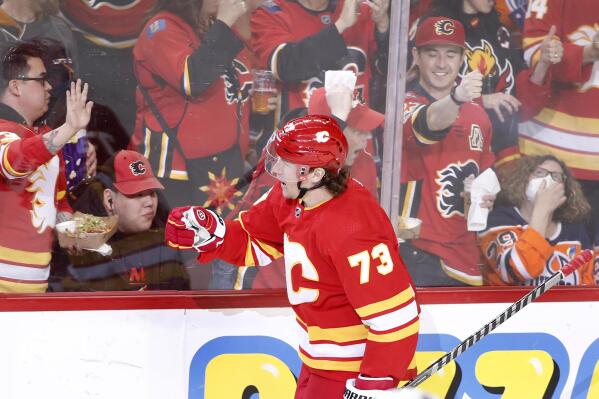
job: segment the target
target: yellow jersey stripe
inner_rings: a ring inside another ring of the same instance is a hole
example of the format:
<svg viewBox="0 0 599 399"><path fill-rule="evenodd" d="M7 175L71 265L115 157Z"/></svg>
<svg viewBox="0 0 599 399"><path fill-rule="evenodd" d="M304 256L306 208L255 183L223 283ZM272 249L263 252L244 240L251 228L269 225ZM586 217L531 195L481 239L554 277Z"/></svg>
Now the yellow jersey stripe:
<svg viewBox="0 0 599 399"><path fill-rule="evenodd" d="M8 148L7 146L4 150L2 162L3 162L4 169L11 175L15 177L21 177L25 176L29 174L29 172L19 172L14 169L10 163L8 159Z"/></svg>
<svg viewBox="0 0 599 399"><path fill-rule="evenodd" d="M169 139L167 134L163 132L162 134L161 147L159 159L159 167L157 173L157 177L164 177L165 173L166 166L166 162L168 143Z"/></svg>
<svg viewBox="0 0 599 399"><path fill-rule="evenodd" d="M50 263L51 257L51 252L34 252L18 250L10 248L0 246L0 260L2 260L18 264L26 264L38 266L46 266Z"/></svg>
<svg viewBox="0 0 599 399"><path fill-rule="evenodd" d="M416 119L420 112L423 107L420 107L414 111L411 117L412 123L412 130L417 140L422 143L425 144L429 145L437 143L438 141L431 140L427 138L419 132L417 131L415 127L415 123Z"/></svg>
<svg viewBox="0 0 599 399"><path fill-rule="evenodd" d="M599 165L596 154L587 154L568 151L557 148L530 140L520 136L519 143L521 152L526 155L543 155L551 153L566 163L570 167L593 171L599 171Z"/></svg>
<svg viewBox="0 0 599 399"><path fill-rule="evenodd" d="M361 360L343 361L325 360L321 360L313 359L307 356L300 351L299 355L303 363L310 367L317 369L323 370L346 371L358 372L361 364Z"/></svg>
<svg viewBox="0 0 599 399"><path fill-rule="evenodd" d="M192 95L191 90L191 86L189 74L189 68L188 66L189 56L187 56L184 63L183 82L182 81L183 85L184 92L186 96L191 97Z"/></svg>
<svg viewBox="0 0 599 399"><path fill-rule="evenodd" d="M599 118L590 118L570 115L548 108L544 108L534 119L548 126L563 130L578 132L594 136L599 136Z"/></svg>
<svg viewBox="0 0 599 399"><path fill-rule="evenodd" d="M357 314L362 318L366 318L371 315L391 309L403 304L415 298L415 294L411 286L400 293L388 299L384 300L368 305L356 309Z"/></svg>
<svg viewBox="0 0 599 399"><path fill-rule="evenodd" d="M363 325L359 325L331 328L323 328L316 326L308 326L307 329L310 342L319 341L330 341L339 343L343 343L356 341L366 339L369 330Z"/></svg>
<svg viewBox="0 0 599 399"><path fill-rule="evenodd" d="M404 328L390 333L380 334L373 334L372 332L368 334L368 339L369 341L385 343L398 341L410 336L418 333L419 329L419 320Z"/></svg>
<svg viewBox="0 0 599 399"><path fill-rule="evenodd" d="M39 283L21 283L10 281L0 279L0 293L45 293L47 290L48 284L47 282Z"/></svg>

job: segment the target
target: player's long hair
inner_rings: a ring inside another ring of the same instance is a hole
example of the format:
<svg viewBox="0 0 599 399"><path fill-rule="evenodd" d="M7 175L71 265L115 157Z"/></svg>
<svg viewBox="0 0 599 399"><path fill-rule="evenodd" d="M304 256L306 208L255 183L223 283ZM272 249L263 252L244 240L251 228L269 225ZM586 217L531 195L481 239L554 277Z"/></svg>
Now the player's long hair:
<svg viewBox="0 0 599 399"><path fill-rule="evenodd" d="M566 202L554 211L552 220L573 223L581 222L591 211L590 206L585 198L580 185L573 176L571 172L564 162L552 155L544 155L542 156L525 156L515 161L508 171L501 175L501 191L498 197L498 202L518 207L522 205L526 199L526 190L530 177L536 168L544 162L549 160L558 163L566 177L565 184L565 194L567 198Z"/></svg>
<svg viewBox="0 0 599 399"><path fill-rule="evenodd" d="M347 188L347 183L350 177L349 167L344 167L337 173L332 173L328 171L325 174L323 178L323 185L334 197L344 192Z"/></svg>

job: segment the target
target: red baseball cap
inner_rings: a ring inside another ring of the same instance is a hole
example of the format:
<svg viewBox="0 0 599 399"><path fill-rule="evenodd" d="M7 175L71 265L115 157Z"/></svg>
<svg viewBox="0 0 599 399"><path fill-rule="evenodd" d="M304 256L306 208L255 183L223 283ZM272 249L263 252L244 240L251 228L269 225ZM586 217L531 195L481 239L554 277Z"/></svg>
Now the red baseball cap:
<svg viewBox="0 0 599 399"><path fill-rule="evenodd" d="M122 150L117 153L114 159L115 180L114 185L118 191L125 195L133 195L148 190L164 189L164 187L154 175L148 160L141 154L137 152L129 150Z"/></svg>
<svg viewBox="0 0 599 399"><path fill-rule="evenodd" d="M351 110L349 114L346 122L348 126L359 131L369 132L381 125L384 121L384 115L370 108L366 105L360 103ZM325 92L325 88L321 87L313 91L310 98L308 109L308 114L312 115L316 114L325 115L331 115L331 111L326 99Z"/></svg>
<svg viewBox="0 0 599 399"><path fill-rule="evenodd" d="M447 17L430 17L421 22L417 28L415 39L415 46L418 48L428 45L445 44L454 45L460 47L465 47L465 31L461 22Z"/></svg>

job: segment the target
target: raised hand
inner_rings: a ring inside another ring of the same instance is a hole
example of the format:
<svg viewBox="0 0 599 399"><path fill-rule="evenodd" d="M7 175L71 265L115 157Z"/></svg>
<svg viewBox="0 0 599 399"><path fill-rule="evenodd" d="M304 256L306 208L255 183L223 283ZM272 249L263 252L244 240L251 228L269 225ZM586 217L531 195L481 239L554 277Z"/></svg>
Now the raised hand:
<svg viewBox="0 0 599 399"><path fill-rule="evenodd" d="M207 252L214 251L224 240L224 235L226 230L226 226L222 218L212 211L199 206L175 207L169 214L165 231L165 241L168 246L179 249L194 249L199 252Z"/></svg>
<svg viewBox="0 0 599 399"><path fill-rule="evenodd" d="M345 0L342 10L335 24L340 34L344 31L352 26L356 23L358 16L358 10L361 0Z"/></svg>
<svg viewBox="0 0 599 399"><path fill-rule="evenodd" d="M509 94L501 92L496 93L488 94L482 96L483 105L485 109L492 109L496 114L499 120L503 123L505 120L504 116L504 112L507 112L507 114L511 114L517 112L522 104L517 98Z"/></svg>
<svg viewBox="0 0 599 399"><path fill-rule="evenodd" d="M556 25L552 25L549 32L544 39L541 44L540 49L541 54L539 62L547 64L556 64L561 62L564 52L563 44L556 35L557 30L555 26Z"/></svg>
<svg viewBox="0 0 599 399"><path fill-rule="evenodd" d="M463 77L460 83L455 90L455 95L456 99L462 102L469 102L476 98L481 97L482 87L482 81L483 75L477 70L469 73Z"/></svg>
<svg viewBox="0 0 599 399"><path fill-rule="evenodd" d="M366 0L365 3L371 10L372 19L376 26L377 30L381 33L387 32L389 28L389 0Z"/></svg>
<svg viewBox="0 0 599 399"><path fill-rule="evenodd" d="M76 82L71 82L70 88L66 93L66 104L67 108L65 124L69 126L73 131L75 133L82 129L86 128L89 122L93 105L93 101L87 101L88 87L87 83L83 84L79 78Z"/></svg>
<svg viewBox="0 0 599 399"><path fill-rule="evenodd" d="M540 208L551 214L559 207L566 202L567 198L565 192L565 187L563 183L554 182L548 185L546 181L543 181L538 190L534 202L534 208L540 207Z"/></svg>
<svg viewBox="0 0 599 399"><path fill-rule="evenodd" d="M226 24L230 27L234 25L240 17L248 11L248 6L245 0L220 0L219 3L218 10L216 18L220 20Z"/></svg>
<svg viewBox="0 0 599 399"><path fill-rule="evenodd" d="M326 99L332 114L342 120L346 121L350 112L351 112L352 108L354 90L340 84L336 84L329 88L325 94Z"/></svg>

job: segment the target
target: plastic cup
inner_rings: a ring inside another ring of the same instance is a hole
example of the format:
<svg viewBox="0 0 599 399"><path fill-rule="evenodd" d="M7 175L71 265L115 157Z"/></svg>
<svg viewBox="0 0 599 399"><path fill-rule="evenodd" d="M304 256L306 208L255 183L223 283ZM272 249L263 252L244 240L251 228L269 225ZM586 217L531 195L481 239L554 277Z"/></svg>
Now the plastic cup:
<svg viewBox="0 0 599 399"><path fill-rule="evenodd" d="M266 70L254 70L253 73L252 109L254 113L267 114L272 111L269 108L269 99L277 94L275 75L270 71Z"/></svg>

